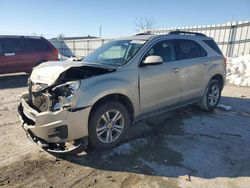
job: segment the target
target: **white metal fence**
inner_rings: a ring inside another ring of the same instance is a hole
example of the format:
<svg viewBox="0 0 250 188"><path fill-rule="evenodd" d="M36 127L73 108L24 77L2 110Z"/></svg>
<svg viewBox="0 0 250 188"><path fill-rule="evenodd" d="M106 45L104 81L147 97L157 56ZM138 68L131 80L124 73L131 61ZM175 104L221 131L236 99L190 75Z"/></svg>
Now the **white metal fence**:
<svg viewBox="0 0 250 188"><path fill-rule="evenodd" d="M171 31L176 30L180 30L198 32L203 33L210 37L214 38L220 48L225 56L229 57L245 55L246 54L250 54L250 21L238 21L236 22L229 22L225 24L212 25L196 26L186 27L170 28L156 29L150 30L151 33L156 34L166 34ZM49 40L60 52L62 54L66 56L85 56L100 46L109 41L116 38L96 38L94 39L90 39L68 40Z"/></svg>

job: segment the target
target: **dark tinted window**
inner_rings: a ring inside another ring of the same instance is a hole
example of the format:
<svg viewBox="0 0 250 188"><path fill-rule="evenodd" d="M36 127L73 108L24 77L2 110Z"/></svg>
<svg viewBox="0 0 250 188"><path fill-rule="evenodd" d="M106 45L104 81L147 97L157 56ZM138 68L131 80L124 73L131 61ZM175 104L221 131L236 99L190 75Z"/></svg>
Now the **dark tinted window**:
<svg viewBox="0 0 250 188"><path fill-rule="evenodd" d="M217 45L214 41L215 40L204 40L205 43L218 53L222 55L222 53L218 46Z"/></svg>
<svg viewBox="0 0 250 188"><path fill-rule="evenodd" d="M27 38L25 39L21 39L21 41L22 41L20 45L21 45L21 51L24 52L30 52L34 51L31 41L32 40Z"/></svg>
<svg viewBox="0 0 250 188"><path fill-rule="evenodd" d="M0 56L2 52L3 54L2 46L1 42L2 43L1 39L0 38Z"/></svg>
<svg viewBox="0 0 250 188"><path fill-rule="evenodd" d="M11 53L16 52L14 53L19 52L20 52L22 48L21 43L21 39L17 38L3 38L2 41L2 46L5 53Z"/></svg>
<svg viewBox="0 0 250 188"><path fill-rule="evenodd" d="M33 47L35 51L49 51L50 49L48 44L45 40L41 39L31 39L32 47Z"/></svg>
<svg viewBox="0 0 250 188"><path fill-rule="evenodd" d="M182 40L175 40L175 43L178 50L177 56L178 60L187 59L189 59L194 58L207 56L207 52L196 42L191 40L186 40L180 39Z"/></svg>
<svg viewBox="0 0 250 188"><path fill-rule="evenodd" d="M175 61L175 49L173 43L173 41L169 40L165 40L167 41L161 41L157 43L152 47L150 49L147 53L143 60L145 60L147 56L154 55L161 56L164 62L168 62Z"/></svg>

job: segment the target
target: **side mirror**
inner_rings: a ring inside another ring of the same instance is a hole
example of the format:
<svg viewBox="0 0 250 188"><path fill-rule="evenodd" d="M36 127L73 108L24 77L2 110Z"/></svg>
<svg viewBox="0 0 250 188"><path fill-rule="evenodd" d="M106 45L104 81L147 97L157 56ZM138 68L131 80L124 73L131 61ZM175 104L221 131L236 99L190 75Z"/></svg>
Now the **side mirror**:
<svg viewBox="0 0 250 188"><path fill-rule="evenodd" d="M143 63L145 65L153 65L162 64L163 62L163 60L161 56L153 55L151 55L147 57L146 58Z"/></svg>

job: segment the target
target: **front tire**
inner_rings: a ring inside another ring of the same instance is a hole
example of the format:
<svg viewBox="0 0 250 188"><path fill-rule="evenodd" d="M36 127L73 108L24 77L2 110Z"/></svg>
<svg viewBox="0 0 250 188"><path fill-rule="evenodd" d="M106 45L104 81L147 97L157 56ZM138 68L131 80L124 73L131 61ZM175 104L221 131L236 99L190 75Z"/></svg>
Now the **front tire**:
<svg viewBox="0 0 250 188"><path fill-rule="evenodd" d="M210 111L214 110L218 104L220 100L221 96L222 86L221 82L215 79L212 79L209 83L206 89L202 99L200 103L200 107L205 110Z"/></svg>
<svg viewBox="0 0 250 188"><path fill-rule="evenodd" d="M126 134L128 127L131 123L131 119L128 111L125 106L118 102L106 102L97 106L91 114L91 116L89 124L89 144L91 148L96 149L108 149L113 147L119 144L122 140Z"/></svg>

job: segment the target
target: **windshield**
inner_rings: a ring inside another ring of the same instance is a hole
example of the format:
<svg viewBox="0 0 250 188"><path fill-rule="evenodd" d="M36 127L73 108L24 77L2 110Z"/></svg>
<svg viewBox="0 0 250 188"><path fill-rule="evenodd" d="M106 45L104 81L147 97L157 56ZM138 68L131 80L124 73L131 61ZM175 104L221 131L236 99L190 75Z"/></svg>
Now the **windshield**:
<svg viewBox="0 0 250 188"><path fill-rule="evenodd" d="M83 59L83 61L88 62L101 64L105 64L117 66L123 65L125 64L136 54L146 41L142 40L119 40L117 41L112 41L105 44L88 55Z"/></svg>

